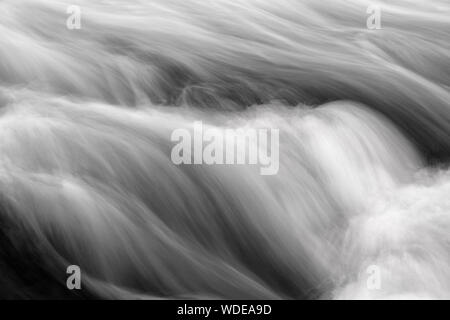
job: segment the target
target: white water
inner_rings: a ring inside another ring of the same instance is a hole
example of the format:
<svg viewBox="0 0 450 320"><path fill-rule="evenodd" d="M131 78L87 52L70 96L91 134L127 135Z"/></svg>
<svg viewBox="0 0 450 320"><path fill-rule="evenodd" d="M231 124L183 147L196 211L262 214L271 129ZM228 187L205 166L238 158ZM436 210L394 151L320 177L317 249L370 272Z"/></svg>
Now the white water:
<svg viewBox="0 0 450 320"><path fill-rule="evenodd" d="M447 1L392 1L382 7L383 30L370 31L365 28L366 8L372 1L151 1L71 1L82 8L82 30L66 30L66 1L30 1L0 0L0 184L2 245L0 269L8 286L0 294L26 297L55 295L47 287L65 285L65 266L78 264L83 272L83 288L99 298L162 298L171 297L224 298L450 298L450 173L445 169L450 149L450 74L449 70L450 8ZM255 166L174 166L170 160L171 132L200 120L211 126L234 128L277 127L280 131L280 171L275 176L261 176ZM28 286L14 266L30 258L34 261L22 273L41 268L50 279L37 279L44 291ZM381 269L381 287L377 290L367 288L367 268L373 264Z"/></svg>

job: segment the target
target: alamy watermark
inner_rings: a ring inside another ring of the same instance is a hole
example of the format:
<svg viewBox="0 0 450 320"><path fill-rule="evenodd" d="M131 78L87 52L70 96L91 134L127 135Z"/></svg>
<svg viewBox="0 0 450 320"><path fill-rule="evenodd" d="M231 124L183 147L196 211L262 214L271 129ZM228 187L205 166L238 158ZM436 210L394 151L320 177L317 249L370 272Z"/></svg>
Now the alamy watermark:
<svg viewBox="0 0 450 320"><path fill-rule="evenodd" d="M69 7L68 5L66 12L69 16L66 21L66 26L69 30L80 29L81 29L81 10L80 6L74 5L70 5Z"/></svg>
<svg viewBox="0 0 450 320"><path fill-rule="evenodd" d="M222 129L214 127L205 127L201 121L196 121L193 126L193 131L186 128L179 128L173 131L171 137L171 142L177 142L173 147L171 153L171 159L174 164L178 165L182 164L233 165L241 165L245 164L252 165L260 165L260 175L274 175L278 173L279 167L279 129L257 129L251 128L241 129Z"/></svg>
<svg viewBox="0 0 450 320"><path fill-rule="evenodd" d="M75 289L80 290L81 288L81 270L79 266L75 265L71 265L67 267L66 272L66 273L71 275L66 279L66 285L69 290L71 290Z"/></svg>
<svg viewBox="0 0 450 320"><path fill-rule="evenodd" d="M367 8L366 13L370 15L369 16L366 21L367 30L368 29L373 30L377 30L382 29L381 24L381 7L377 5L371 5Z"/></svg>
<svg viewBox="0 0 450 320"><path fill-rule="evenodd" d="M367 267L366 272L368 275L366 283L367 289L372 290L377 290L381 289L381 270L379 266L375 265L371 265Z"/></svg>

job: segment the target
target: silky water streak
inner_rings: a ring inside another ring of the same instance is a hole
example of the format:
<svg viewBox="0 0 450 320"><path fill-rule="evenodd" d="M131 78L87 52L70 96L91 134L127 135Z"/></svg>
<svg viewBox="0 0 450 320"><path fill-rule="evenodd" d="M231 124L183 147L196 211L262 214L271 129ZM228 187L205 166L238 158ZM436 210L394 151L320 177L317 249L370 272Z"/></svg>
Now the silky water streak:
<svg viewBox="0 0 450 320"><path fill-rule="evenodd" d="M0 6L0 298L146 298L305 299L450 298L450 171L450 26L448 1L291 0L175 1L2 0ZM66 268L75 264L82 274L79 290L66 288ZM183 141L173 133L185 128L192 145L172 161L173 148ZM367 7L380 6L380 29L367 29ZM79 24L67 29L68 6L80 7ZM235 162L227 164L225 141L236 141ZM208 137L195 140L193 124L200 122ZM238 141L250 149L238 151ZM218 146L223 139L222 157Z"/></svg>

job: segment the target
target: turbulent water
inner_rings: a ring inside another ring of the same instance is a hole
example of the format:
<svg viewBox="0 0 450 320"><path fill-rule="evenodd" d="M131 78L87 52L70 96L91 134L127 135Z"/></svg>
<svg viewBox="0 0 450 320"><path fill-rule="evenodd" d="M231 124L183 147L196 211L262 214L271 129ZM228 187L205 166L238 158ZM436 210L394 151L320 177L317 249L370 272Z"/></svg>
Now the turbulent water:
<svg viewBox="0 0 450 320"><path fill-rule="evenodd" d="M196 0L112 1L1 0L0 13L0 298L286 298L303 299L450 298L450 138L450 5L448 1L280 0ZM257 167L250 165L176 165L171 162L172 130L190 126L197 120L212 128L278 128L280 133L279 174L262 176ZM66 289L67 265L81 266L83 290ZM68 5L81 6L81 29L70 30L66 27ZM381 7L381 30L367 29L368 6L375 4ZM374 266L380 271L380 287L368 287L368 270Z"/></svg>

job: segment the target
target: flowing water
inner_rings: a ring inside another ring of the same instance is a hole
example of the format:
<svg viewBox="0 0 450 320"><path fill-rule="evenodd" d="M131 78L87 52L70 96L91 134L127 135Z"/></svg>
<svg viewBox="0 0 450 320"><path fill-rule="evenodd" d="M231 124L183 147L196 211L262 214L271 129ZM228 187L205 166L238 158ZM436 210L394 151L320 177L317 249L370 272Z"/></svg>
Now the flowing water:
<svg viewBox="0 0 450 320"><path fill-rule="evenodd" d="M111 1L0 0L0 297L9 298L275 298L313 299L450 298L450 82L450 5L448 1L284 0L197 0ZM197 120L212 128L279 128L279 172L266 177L253 165L174 165L171 160L172 130L190 126ZM69 291L65 286L67 265L81 266L83 291ZM366 24L368 6L380 5L382 29L368 30ZM81 29L71 30L66 27L68 5L81 7ZM374 266L380 271L380 287L374 290L368 286L368 270Z"/></svg>

